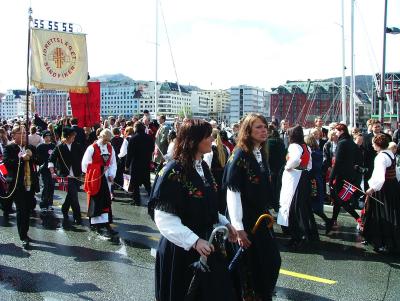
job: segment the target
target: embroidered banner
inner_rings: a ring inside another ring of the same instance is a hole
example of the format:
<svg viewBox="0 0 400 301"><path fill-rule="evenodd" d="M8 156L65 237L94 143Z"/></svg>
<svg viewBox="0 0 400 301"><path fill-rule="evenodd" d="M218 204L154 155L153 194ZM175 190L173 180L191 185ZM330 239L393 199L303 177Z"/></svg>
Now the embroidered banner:
<svg viewBox="0 0 400 301"><path fill-rule="evenodd" d="M86 42L86 35L82 34L77 34L38 29L32 29L31 67L31 80L33 85L39 89L50 89L65 90L77 92L87 92L88 64Z"/></svg>

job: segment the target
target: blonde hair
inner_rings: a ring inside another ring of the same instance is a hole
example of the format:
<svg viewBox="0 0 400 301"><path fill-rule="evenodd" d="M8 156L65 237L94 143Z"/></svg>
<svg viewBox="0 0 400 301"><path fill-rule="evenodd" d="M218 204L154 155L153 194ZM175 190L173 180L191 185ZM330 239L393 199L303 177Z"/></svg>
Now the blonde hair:
<svg viewBox="0 0 400 301"><path fill-rule="evenodd" d="M218 160L222 168L223 167L224 167L226 163L227 160L225 151L224 150L225 147L223 143L220 135L220 131L218 129L214 128L212 132L212 135L215 140L216 145L217 149L218 156Z"/></svg>
<svg viewBox="0 0 400 301"><path fill-rule="evenodd" d="M310 150L314 150L318 149L318 144L315 138L312 134L305 136L305 143L312 149Z"/></svg>
<svg viewBox="0 0 400 301"><path fill-rule="evenodd" d="M134 130L132 126L129 126L125 128L124 135L126 137L130 135L134 132Z"/></svg>
<svg viewBox="0 0 400 301"><path fill-rule="evenodd" d="M112 132L107 128L105 129L104 129L100 132L99 137L100 138L104 138L108 140L111 140L112 136Z"/></svg>

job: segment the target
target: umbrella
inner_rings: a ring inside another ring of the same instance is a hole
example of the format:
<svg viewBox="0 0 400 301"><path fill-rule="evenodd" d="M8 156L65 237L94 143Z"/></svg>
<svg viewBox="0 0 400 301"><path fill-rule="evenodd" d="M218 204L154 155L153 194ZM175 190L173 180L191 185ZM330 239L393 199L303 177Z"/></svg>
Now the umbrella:
<svg viewBox="0 0 400 301"><path fill-rule="evenodd" d="M268 219L269 221L267 225L268 229L271 229L273 225L274 221L273 217L269 214L262 214L258 219L253 227L251 231L251 235L254 235L258 229L261 223L264 219ZM231 272L235 269L240 261L240 259L245 251L245 250L242 246L237 252L233 258L231 262L228 267L228 270Z"/></svg>
<svg viewBox="0 0 400 301"><path fill-rule="evenodd" d="M189 286L188 290L186 294L185 301L196 300L202 277L204 277L204 273L211 272L210 268L207 263L207 257L201 256L199 260L191 265L194 270L194 274ZM228 236L228 229L224 226L217 226L212 232L208 241L209 244L211 244L218 233L223 233L223 240L226 240Z"/></svg>

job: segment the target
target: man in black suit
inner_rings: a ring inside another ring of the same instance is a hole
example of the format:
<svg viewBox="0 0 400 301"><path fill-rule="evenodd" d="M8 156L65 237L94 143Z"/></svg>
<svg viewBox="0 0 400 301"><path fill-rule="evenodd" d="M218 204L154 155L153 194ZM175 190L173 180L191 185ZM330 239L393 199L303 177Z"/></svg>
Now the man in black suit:
<svg viewBox="0 0 400 301"><path fill-rule="evenodd" d="M81 161L84 153L86 149L86 136L84 131L83 128L79 127L78 124L78 119L76 118L71 118L70 123L71 121L71 127L74 131L76 134L75 139L73 143L78 145L79 146L79 150L81 157Z"/></svg>
<svg viewBox="0 0 400 301"><path fill-rule="evenodd" d="M125 167L131 176L131 180L130 185L133 189L133 205L140 205L140 187L143 183L149 195L151 190L150 177L150 164L154 147L154 141L152 137L145 133L145 126L142 122L138 121L134 124L134 134L129 140L126 158Z"/></svg>
<svg viewBox="0 0 400 301"><path fill-rule="evenodd" d="M6 219L13 200L16 205L17 223L18 233L24 247L26 250L29 246L30 239L28 235L30 210L32 210L32 203L29 201L34 199L35 190L38 186L38 181L37 174L35 170L35 166L38 162L38 160L35 147L31 145L26 145L26 136L25 127L17 124L12 130L13 141L4 148L3 161L8 171L7 180L9 183L10 202L8 202L7 209L5 212L5 217Z"/></svg>
<svg viewBox="0 0 400 301"><path fill-rule="evenodd" d="M316 117L314 121L315 127L321 131L322 135L320 138L321 139L327 141L328 139L328 129L327 129L323 127L324 123L323 119L320 117ZM321 149L322 151L322 148Z"/></svg>
<svg viewBox="0 0 400 301"><path fill-rule="evenodd" d="M329 179L330 187L333 187L334 196L335 200L332 217L326 225L326 233L329 233L340 212L340 208L342 207L360 224L361 222L360 217L356 211L350 205L350 200L343 200L339 197L339 193L344 186L346 181L351 184L356 185L357 179L358 178L356 166L362 166L362 156L361 151L357 145L354 142L349 133L346 125L338 123L335 128L335 133L338 138L335 160Z"/></svg>
<svg viewBox="0 0 400 301"><path fill-rule="evenodd" d="M69 218L68 214L70 206L72 209L74 222L77 224L82 224L81 213L78 197L78 190L80 186L80 182L77 178L81 176L82 173L81 168L81 158L78 144L74 144L76 133L71 127L63 127L63 136L62 143L56 147L50 156L48 166L53 178L58 178L54 171L57 171L60 177L67 178L68 183L67 186L67 195L62 206L62 211L64 220L63 225L69 227Z"/></svg>

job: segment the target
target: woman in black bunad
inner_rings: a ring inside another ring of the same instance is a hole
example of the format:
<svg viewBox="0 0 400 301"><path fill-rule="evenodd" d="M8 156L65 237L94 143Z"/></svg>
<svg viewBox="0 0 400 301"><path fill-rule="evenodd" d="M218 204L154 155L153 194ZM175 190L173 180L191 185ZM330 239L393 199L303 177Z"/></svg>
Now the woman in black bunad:
<svg viewBox="0 0 400 301"><path fill-rule="evenodd" d="M218 209L221 214L225 214L226 210L226 193L224 189L222 189L222 180L225 166L230 154L228 147L224 145L221 139L220 132L218 129L214 128L212 132L212 136L214 140L212 143L212 151L204 155L204 160L209 166L217 184L218 190Z"/></svg>
<svg viewBox="0 0 400 301"><path fill-rule="evenodd" d="M201 290L200 294L196 300L233 300L233 289L229 278L226 259L216 246L209 245L207 241L215 225L219 223L228 227L230 240L236 240L236 232L227 219L218 213L217 187L208 166L202 159L202 155L211 151L212 139L211 135L212 129L210 124L202 120L188 120L182 124L175 142L174 159L166 164L159 174L151 195L151 203L154 208L154 220L162 236L158 246L155 269L155 296L157 301L183 301L188 290L193 274L192 264L199 260L199 256L206 256L211 272L205 274L203 279L207 283L202 283L207 290Z"/></svg>
<svg viewBox="0 0 400 301"><path fill-rule="evenodd" d="M367 195L372 196L385 204L379 204L376 200L367 197L366 206L366 215L363 235L367 241L373 245L375 251L382 252L400 252L400 189L398 181L399 174L396 175L396 162L393 152L387 149L389 141L386 135L382 134L377 134L372 141L374 150L378 153L374 161L374 167L372 175L368 183L370 188L366 192Z"/></svg>
<svg viewBox="0 0 400 301"><path fill-rule="evenodd" d="M289 246L297 248L304 244L305 241L310 241L319 240L317 228L311 205L311 183L309 171L312 169L311 149L305 144L303 130L301 126L296 126L288 130L289 143L287 159L282 178L282 185L280 195L280 209L278 213L277 223L288 228L291 238Z"/></svg>
<svg viewBox="0 0 400 301"><path fill-rule="evenodd" d="M243 254L238 277L242 279L240 287L241 297L245 300L272 300L273 295L281 264L281 259L277 244L272 232L273 230L268 230L264 222L258 229L254 235L249 235L259 216L268 212L267 208L271 207L272 194L266 150L267 130L267 121L261 114L249 114L242 121L238 136L237 144L225 168L223 183L227 190L227 205L230 219L238 234L238 246L248 249Z"/></svg>

